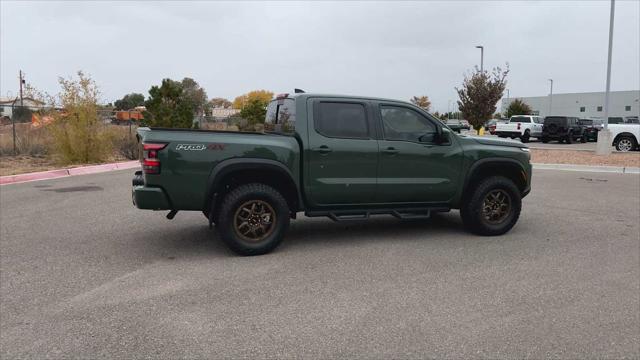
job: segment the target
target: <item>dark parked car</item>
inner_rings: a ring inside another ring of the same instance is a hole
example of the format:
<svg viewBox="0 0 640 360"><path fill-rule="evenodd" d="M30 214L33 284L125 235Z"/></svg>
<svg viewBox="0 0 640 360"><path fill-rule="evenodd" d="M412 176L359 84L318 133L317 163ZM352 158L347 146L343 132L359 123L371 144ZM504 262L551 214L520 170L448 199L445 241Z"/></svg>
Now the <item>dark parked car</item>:
<svg viewBox="0 0 640 360"><path fill-rule="evenodd" d="M547 116L544 120L541 139L543 143L547 143L551 140L557 140L561 142L565 141L569 144L576 140L580 139L582 143L587 141L584 135L584 127L579 123L579 119L575 117L559 116Z"/></svg>
<svg viewBox="0 0 640 360"><path fill-rule="evenodd" d="M584 137L588 143L588 141L597 141L598 133L603 127L603 120L585 119L579 119L579 123L583 126L584 130Z"/></svg>

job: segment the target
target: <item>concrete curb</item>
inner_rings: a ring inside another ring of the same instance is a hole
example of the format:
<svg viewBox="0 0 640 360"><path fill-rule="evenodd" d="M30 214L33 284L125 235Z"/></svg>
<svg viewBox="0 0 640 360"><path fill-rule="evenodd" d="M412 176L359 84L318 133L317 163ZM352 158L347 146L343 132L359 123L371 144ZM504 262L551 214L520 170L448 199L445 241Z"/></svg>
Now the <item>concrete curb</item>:
<svg viewBox="0 0 640 360"><path fill-rule="evenodd" d="M569 164L554 164L532 163L533 169L546 170L576 171L591 172L598 172L619 173L640 174L640 168L636 167L628 167L606 166L573 165Z"/></svg>
<svg viewBox="0 0 640 360"><path fill-rule="evenodd" d="M131 169L140 167L140 162L136 160L132 161L86 166L53 170L47 171L21 174L4 176L0 176L0 185L4 185L51 179L80 175L92 174L125 169Z"/></svg>

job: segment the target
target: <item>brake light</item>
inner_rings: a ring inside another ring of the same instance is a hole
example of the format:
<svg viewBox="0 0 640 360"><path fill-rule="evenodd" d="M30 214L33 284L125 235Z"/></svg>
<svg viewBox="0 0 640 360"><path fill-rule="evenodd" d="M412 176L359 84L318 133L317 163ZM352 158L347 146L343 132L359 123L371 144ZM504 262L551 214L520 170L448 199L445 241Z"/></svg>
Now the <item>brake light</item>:
<svg viewBox="0 0 640 360"><path fill-rule="evenodd" d="M520 130L521 128L521 123L517 123L517 129Z"/></svg>
<svg viewBox="0 0 640 360"><path fill-rule="evenodd" d="M167 144L157 143L144 143L143 146L142 167L145 174L160 174L160 161L158 156L158 152L167 146Z"/></svg>

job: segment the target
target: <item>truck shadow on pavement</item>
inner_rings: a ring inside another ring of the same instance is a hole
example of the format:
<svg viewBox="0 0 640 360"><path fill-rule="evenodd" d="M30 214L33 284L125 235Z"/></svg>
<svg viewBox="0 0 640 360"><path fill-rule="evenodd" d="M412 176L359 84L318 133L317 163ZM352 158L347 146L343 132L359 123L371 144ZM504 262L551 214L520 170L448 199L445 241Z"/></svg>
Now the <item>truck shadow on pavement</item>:
<svg viewBox="0 0 640 360"><path fill-rule="evenodd" d="M429 238L436 238L442 235L465 234L457 212L452 213L436 214L427 219L399 220L390 216L375 216L368 220L341 222L333 222L332 220L323 218L317 219L303 218L292 222L288 233L281 247L285 249L324 244L328 246L343 245L374 241L394 243L395 242Z"/></svg>
<svg viewBox="0 0 640 360"><path fill-rule="evenodd" d="M367 220L337 222L324 218L307 218L302 216L292 222L283 242L275 252L301 249L318 246L327 247L348 246L365 242L385 242L392 243L430 239L439 239L443 236L467 235L456 212L445 214L435 214L430 219L399 220L389 216L377 216ZM236 255L225 246L215 229L209 230L208 226L196 226L192 226L164 228L152 233L138 235L146 245L147 251L166 260L171 260L196 257L227 257Z"/></svg>

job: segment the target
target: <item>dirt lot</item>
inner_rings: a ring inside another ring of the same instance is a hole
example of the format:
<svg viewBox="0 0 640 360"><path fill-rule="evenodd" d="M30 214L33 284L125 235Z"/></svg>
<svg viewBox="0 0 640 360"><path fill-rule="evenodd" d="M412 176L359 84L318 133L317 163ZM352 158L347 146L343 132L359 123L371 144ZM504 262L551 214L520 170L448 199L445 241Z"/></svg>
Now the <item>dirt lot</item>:
<svg viewBox="0 0 640 360"><path fill-rule="evenodd" d="M531 149L531 153L532 157L531 162L535 163L558 164L574 164L578 165L611 166L636 167L640 167L640 152L634 152L624 153L614 152L609 156L599 156L590 151L564 150L553 150Z"/></svg>

